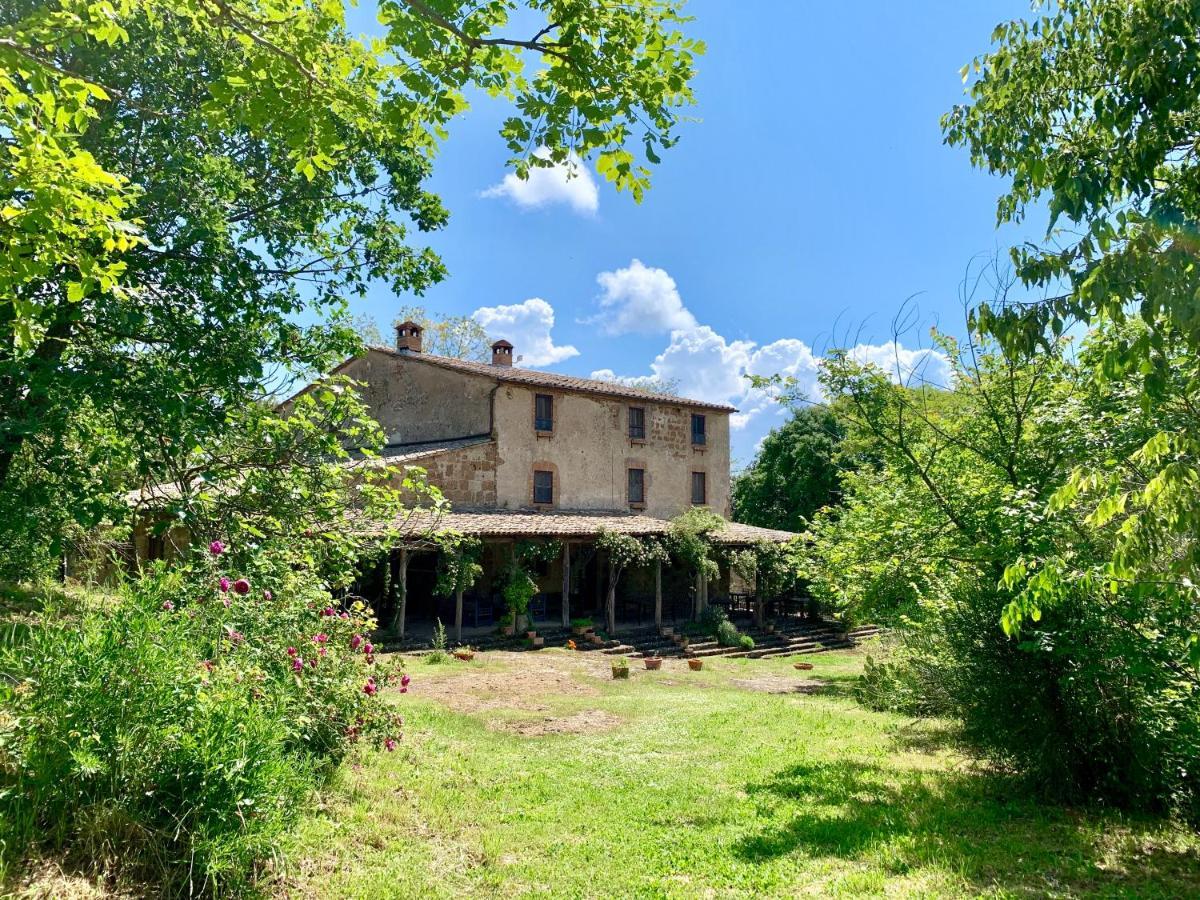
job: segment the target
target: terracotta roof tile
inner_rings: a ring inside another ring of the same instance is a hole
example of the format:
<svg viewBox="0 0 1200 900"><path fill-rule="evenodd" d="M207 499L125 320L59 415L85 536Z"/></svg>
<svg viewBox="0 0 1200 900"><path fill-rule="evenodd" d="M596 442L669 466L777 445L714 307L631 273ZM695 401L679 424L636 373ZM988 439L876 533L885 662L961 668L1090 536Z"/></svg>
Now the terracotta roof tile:
<svg viewBox="0 0 1200 900"><path fill-rule="evenodd" d="M444 368L492 378L498 381L626 399L640 399L672 405L734 413L737 409L729 405L696 400L615 383L523 368L515 366L500 366L424 353L401 352L386 346L371 346L370 349L407 359L423 362Z"/></svg>
<svg viewBox="0 0 1200 900"><path fill-rule="evenodd" d="M671 521L648 516L612 511L548 511L477 509L458 509L438 515L425 510L411 510L400 524L405 532L416 535L434 531L451 530L472 536L497 538L512 537L593 538L603 530L639 536L663 535L669 532ZM729 522L722 532L714 536L717 542L732 545L752 543L761 540L785 542L798 536L794 533Z"/></svg>

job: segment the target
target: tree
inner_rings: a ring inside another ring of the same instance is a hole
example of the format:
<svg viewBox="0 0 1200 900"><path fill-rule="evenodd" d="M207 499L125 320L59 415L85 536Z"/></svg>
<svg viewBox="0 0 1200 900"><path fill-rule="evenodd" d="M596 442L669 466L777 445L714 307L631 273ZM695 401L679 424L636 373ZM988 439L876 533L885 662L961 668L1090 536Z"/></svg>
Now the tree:
<svg viewBox="0 0 1200 900"><path fill-rule="evenodd" d="M1025 246L1012 251L1018 274L1030 286L1065 286L1065 290L1040 302L980 307L976 321L1015 347L1030 350L1078 318L1123 320L1133 309L1147 322L1168 321L1193 348L1200 347L1200 317L1196 317L1195 225L1200 219L1200 160L1192 151L1200 139L1200 97L1194 87L1200 76L1200 8L1187 0L1061 0L1040 3L1044 13L1030 21L1003 22L992 34L994 49L963 67L964 82L976 73L969 89L970 102L956 106L943 119L946 141L969 148L973 164L1012 179L996 208L999 222L1020 221L1033 202L1045 200L1057 247ZM1105 374L1127 373L1145 361L1155 365L1150 387L1166 378L1162 350L1151 329L1125 346L1112 347ZM1053 230L1064 219L1070 229Z"/></svg>
<svg viewBox="0 0 1200 900"><path fill-rule="evenodd" d="M1160 553L1156 578L1128 579L1117 566L1132 533L1124 511L1137 513L1135 499L1093 510L1072 501L1075 467L1102 482L1118 476L1131 494L1150 488L1136 455L1150 435L1172 428L1188 415L1186 400L1160 407L1141 404L1140 388L1095 377L1110 345L1135 339L1128 326L1096 330L1074 354L1060 340L1052 352L1026 357L990 340L940 341L955 367L952 392L916 392L893 383L884 373L837 353L822 367L825 391L844 398L848 443L870 448L869 462L844 475L845 502L815 515L804 563L814 595L857 616L895 623L893 651L869 670L866 695L884 705L957 718L966 744L987 758L1019 772L1045 792L1066 799L1090 798L1200 817L1200 783L1187 761L1200 753L1200 673L1188 657L1200 621L1193 588L1172 579L1174 566L1195 552L1196 540L1154 535ZM1195 377L1195 364L1175 357L1177 388Z"/></svg>
<svg viewBox="0 0 1200 900"><path fill-rule="evenodd" d="M681 4L667 0L614 4L560 0L382 3L386 39L368 43L349 37L341 3L280 4L274 0L127 0L112 4L67 0L52 6L19 0L0 11L0 134L6 152L0 194L0 491L18 521L34 517L86 525L121 511L121 474L153 478L163 469L161 455L204 446L229 427L230 414L300 377L323 371L361 346L344 315L345 296L363 293L371 279L417 294L444 275L443 263L411 233L443 227L448 213L424 185L451 118L467 109L466 92L478 87L514 102L502 131L519 175L576 156L592 159L608 181L640 198L650 175L633 150L651 164L675 141L679 107L690 103L694 58L704 47L683 34ZM53 484L55 496L35 492L21 505L30 484Z"/></svg>
<svg viewBox="0 0 1200 900"><path fill-rule="evenodd" d="M837 502L840 495L839 482L841 467L836 457L844 434L844 426L828 406L795 408L786 424L769 432L750 467L736 477L733 484L733 520L759 526L800 532L817 510Z"/></svg>
<svg viewBox="0 0 1200 900"><path fill-rule="evenodd" d="M434 592L439 596L455 597L455 641L462 642L462 604L464 592L473 586L484 572L479 561L483 551L482 542L477 538L450 531L445 531L438 534L435 539L439 554L437 579Z"/></svg>
<svg viewBox="0 0 1200 900"><path fill-rule="evenodd" d="M605 607L606 615L606 628L610 635L615 631L615 597L619 580L626 569L632 567L642 567L665 561L667 557L666 550L660 542L652 538L640 538L636 536L601 530L596 540L596 549L606 554L608 565L608 575Z"/></svg>
<svg viewBox="0 0 1200 900"><path fill-rule="evenodd" d="M393 324L398 325L410 319L423 327L423 352L454 358L485 362L491 362L491 340L481 324L471 316L454 316L442 314L431 315L421 306L408 306L401 309Z"/></svg>
<svg viewBox="0 0 1200 900"><path fill-rule="evenodd" d="M993 32L994 49L963 68L964 79L974 70L969 102L956 107L942 119L947 142L968 147L974 164L1012 179L997 205L1000 222L1020 220L1035 201L1045 201L1050 214L1047 246L1025 246L1012 251L1017 273L1028 286L1052 292L1038 302L999 302L981 306L973 318L1014 353L1043 352L1076 319L1104 329L1107 339L1094 345L1088 361L1096 376L1137 391L1142 404L1175 411L1166 428L1146 435L1143 443L1098 472L1078 468L1049 512L1088 503L1093 511L1080 526L1096 530L1098 540L1115 524L1122 526L1109 563L1112 579L1159 594L1180 589L1195 602L1188 585L1200 582L1200 558L1194 538L1200 518L1200 417L1196 415L1200 376L1193 362L1200 353L1199 274L1196 264L1196 227L1200 220L1200 160L1194 151L1200 138L1200 7L1184 0L1069 0L1046 5L1035 20L1004 23ZM1006 626L1016 630L1057 594L1052 569L1041 569L1006 618ZM1193 660L1200 665L1200 635L1193 634ZM1014 584L1033 569L1013 570ZM1112 327L1137 319L1142 327Z"/></svg>

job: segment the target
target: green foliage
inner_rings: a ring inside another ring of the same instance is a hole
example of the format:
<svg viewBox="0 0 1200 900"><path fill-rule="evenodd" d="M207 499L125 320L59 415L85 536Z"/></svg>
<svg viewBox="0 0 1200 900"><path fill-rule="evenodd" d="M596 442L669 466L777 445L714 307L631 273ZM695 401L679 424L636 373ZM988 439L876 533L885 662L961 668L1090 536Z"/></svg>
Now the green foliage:
<svg viewBox="0 0 1200 900"><path fill-rule="evenodd" d="M673 143L702 45L684 34L681 4L664 0L615 4L553 0L379 4L383 38L352 38L343 4L181 0L18 2L0 13L0 116L7 154L0 207L0 492L8 502L4 522L43 520L51 543L71 522L87 530L106 518L124 521L124 488L169 482L238 426L237 417L295 379L308 379L362 348L344 303L380 280L397 293L421 292L446 275L443 263L414 234L444 227L448 213L425 185L451 120L466 110L468 93L488 94L512 105L501 130L519 174L572 159L593 160L604 177L640 199L652 164ZM27 550L35 563L59 555L53 547ZM29 527L12 548L25 548L39 531Z"/></svg>
<svg viewBox="0 0 1200 900"><path fill-rule="evenodd" d="M665 546L668 553L690 570L711 579L719 577L719 565L715 558L716 550L710 538L711 533L723 529L725 522L720 516L705 508L693 507L671 520Z"/></svg>
<svg viewBox="0 0 1200 900"><path fill-rule="evenodd" d="M479 539L450 531L443 531L433 537L439 553L437 579L434 590L435 595L446 597L455 596L458 592L467 590L477 582L483 571L480 560L483 550L483 544Z"/></svg>
<svg viewBox="0 0 1200 900"><path fill-rule="evenodd" d="M715 636L719 645L726 647L734 647L739 645L740 637L741 636L736 626L727 619L723 619L717 626L715 630Z"/></svg>
<svg viewBox="0 0 1200 900"><path fill-rule="evenodd" d="M447 637L445 628L440 618L436 618L432 641L432 649L424 658L426 664L435 665L447 662L450 657L447 651Z"/></svg>
<svg viewBox="0 0 1200 900"><path fill-rule="evenodd" d="M70 618L47 609L24 641L1 649L2 704L12 714L0 723L0 819L12 824L1 851L11 862L32 842L53 851L68 848L99 873L115 880L154 880L167 893L235 893L246 886L258 862L272 854L312 792L361 737L381 743L398 735L399 720L381 704L379 694L394 676L392 668L376 662L361 635L375 626L369 610L357 604L342 614L309 574L260 556L257 567L226 569L227 558L150 574L128 586L121 596ZM249 579L222 591L219 575Z"/></svg>
<svg viewBox="0 0 1200 900"><path fill-rule="evenodd" d="M786 424L772 430L763 441L750 467L736 476L732 485L733 520L758 526L798 532L803 531L816 510L838 503L840 491L838 451L846 429L830 407L822 406L804 406L794 409Z"/></svg>
<svg viewBox="0 0 1200 900"><path fill-rule="evenodd" d="M1200 674L1189 658L1200 623L1194 592L1196 538L1183 511L1195 503L1139 466L1139 451L1155 433L1195 434L1196 362L1181 349L1173 362L1174 400L1161 404L1142 404L1142 385L1114 383L1097 372L1111 344L1137 338L1128 327L1099 329L1072 358L1058 352L1016 358L996 344L943 345L955 362L954 391L933 393L896 386L884 374L837 354L825 364L825 390L843 396L850 426L846 440L866 448L873 463L843 475L844 503L816 515L806 562L814 595L852 617L885 620L898 625L899 645L868 672L865 694L875 705L960 718L967 744L1051 794L1200 815L1200 781L1186 760L1200 756ZM1183 486L1193 461L1185 451L1171 460Z"/></svg>
<svg viewBox="0 0 1200 900"><path fill-rule="evenodd" d="M1195 316L1194 224L1200 217L1200 193L1195 189L1200 160L1180 151L1200 140L1200 100L1191 86L1200 74L1200 8L1186 0L1062 0L1037 3L1041 14L1000 24L992 34L993 49L962 68L970 99L942 117L947 142L967 147L974 165L1011 179L997 206L998 222L1020 221L1035 204L1048 210L1048 248L1025 244L1012 252L1019 276L1028 286L1055 288L1056 294L1042 303L980 307L975 317L980 328L997 333L1010 349L1030 351L1078 319L1123 321L1132 313L1149 323L1161 322L1182 334L1194 353L1200 346L1200 317ZM1146 365L1147 387L1158 395L1170 371L1152 330L1123 347L1111 347L1105 363L1106 377L1123 377Z"/></svg>

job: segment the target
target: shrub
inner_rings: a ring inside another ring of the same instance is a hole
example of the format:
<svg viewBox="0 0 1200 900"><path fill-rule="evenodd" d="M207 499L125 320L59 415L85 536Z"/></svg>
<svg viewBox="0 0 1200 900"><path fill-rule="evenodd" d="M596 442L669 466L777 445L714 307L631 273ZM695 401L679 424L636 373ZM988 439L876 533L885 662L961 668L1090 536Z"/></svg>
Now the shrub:
<svg viewBox="0 0 1200 900"><path fill-rule="evenodd" d="M738 642L741 648L745 650L750 650L754 649L755 645L753 638L748 635L743 634L739 636Z"/></svg>
<svg viewBox="0 0 1200 900"><path fill-rule="evenodd" d="M313 790L361 737L393 748L400 721L383 707L379 695L396 672L377 662L365 634L375 623L361 603L344 610L301 575L263 564L248 578L222 574L216 558L189 569L154 573L126 587L116 600L65 623L49 612L23 643L7 650L1 668L13 679L0 698L14 715L0 726L0 817L10 828L0 852L14 860L33 839L55 850L68 848L104 876L158 880L166 893L231 893L252 880L257 862L270 854Z"/></svg>

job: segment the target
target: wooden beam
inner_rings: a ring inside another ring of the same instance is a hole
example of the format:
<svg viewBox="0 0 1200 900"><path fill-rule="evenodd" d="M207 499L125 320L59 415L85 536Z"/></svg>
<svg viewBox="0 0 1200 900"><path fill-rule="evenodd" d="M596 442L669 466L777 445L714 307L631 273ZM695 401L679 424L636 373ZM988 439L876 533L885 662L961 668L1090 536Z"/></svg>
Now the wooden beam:
<svg viewBox="0 0 1200 900"><path fill-rule="evenodd" d="M564 629L568 629L570 625L570 601L571 567L570 546L569 542L563 541L562 570L562 625Z"/></svg>
<svg viewBox="0 0 1200 900"><path fill-rule="evenodd" d="M396 606L393 627L401 639L405 636L405 626L407 598L407 571L409 560L409 551L407 547L400 547L399 552L399 559L398 572L393 586L396 593Z"/></svg>
<svg viewBox="0 0 1200 900"><path fill-rule="evenodd" d="M656 628L662 628L662 565L661 560L655 560L655 601L654 618Z"/></svg>

